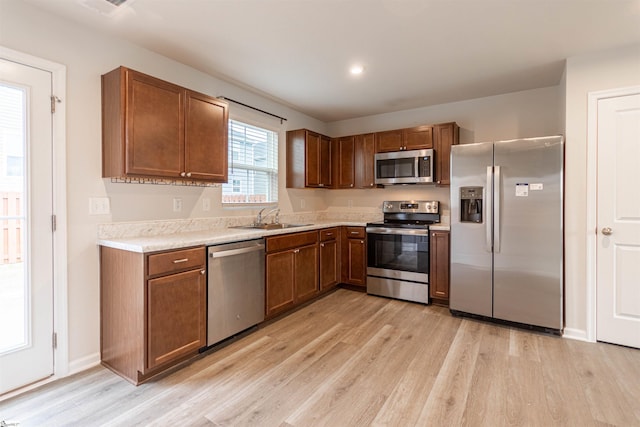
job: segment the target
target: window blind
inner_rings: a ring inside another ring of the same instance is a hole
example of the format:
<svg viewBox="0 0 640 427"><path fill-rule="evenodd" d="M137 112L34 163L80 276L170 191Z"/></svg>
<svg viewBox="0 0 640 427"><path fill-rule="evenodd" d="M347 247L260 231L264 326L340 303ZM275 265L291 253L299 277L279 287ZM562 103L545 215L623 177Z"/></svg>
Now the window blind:
<svg viewBox="0 0 640 427"><path fill-rule="evenodd" d="M278 199L278 136L277 132L233 120L229 120L228 150L229 160L228 182L222 185L222 204L255 204L276 203Z"/></svg>

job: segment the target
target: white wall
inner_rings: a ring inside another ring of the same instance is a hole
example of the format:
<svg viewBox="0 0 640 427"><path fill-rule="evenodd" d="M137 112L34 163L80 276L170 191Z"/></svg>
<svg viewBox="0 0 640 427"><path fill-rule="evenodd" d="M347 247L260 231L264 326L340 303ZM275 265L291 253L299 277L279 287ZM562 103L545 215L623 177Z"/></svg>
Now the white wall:
<svg viewBox="0 0 640 427"><path fill-rule="evenodd" d="M0 43L6 47L56 62L67 66L67 94L55 94L63 99L67 117L67 168L69 357L72 371L97 360L99 353L99 265L96 229L98 223L117 221L142 220L228 215L252 215L256 210L222 210L219 188L199 188L130 184L114 184L101 178L101 109L100 76L122 64L132 68L210 95L230 97L289 119L282 127L280 149L284 154L285 130L306 127L323 133L327 131L324 123L161 56L118 39L101 35L92 30L54 16L21 1L0 0L2 12L0 16ZM109 196L113 202L112 215L91 217L88 213L88 198ZM307 209L324 209L324 202L317 191L312 191L307 197ZM280 194L282 210L292 210L300 203L291 203L282 179ZM184 204L183 212L177 215L172 212L172 197L182 197ZM211 212L201 212L198 200L207 195L211 200ZM252 117L251 111L232 105L230 109L231 114ZM281 156L280 170L284 170L284 156ZM279 127L279 121L271 120L270 124Z"/></svg>
<svg viewBox="0 0 640 427"><path fill-rule="evenodd" d="M629 47L576 57L568 59L565 73L566 95L566 127L565 216L565 264L566 322L568 333L578 338L585 338L587 326L587 297L586 288L587 266L587 235L595 230L587 230L587 195L586 191L587 173L587 101L589 92L640 85L640 44Z"/></svg>
<svg viewBox="0 0 640 427"><path fill-rule="evenodd" d="M540 136L563 134L564 111L562 107L563 92L559 86L551 87L445 104L330 123L329 130L332 136L341 136L381 130L395 129L425 124L431 124L455 121L460 127L460 143L466 143ZM449 189L429 186L401 186L382 189L352 190L329 190L325 199L328 208L348 207L350 203L355 207L381 207L382 201L411 199L426 200L440 200L442 210L449 210Z"/></svg>

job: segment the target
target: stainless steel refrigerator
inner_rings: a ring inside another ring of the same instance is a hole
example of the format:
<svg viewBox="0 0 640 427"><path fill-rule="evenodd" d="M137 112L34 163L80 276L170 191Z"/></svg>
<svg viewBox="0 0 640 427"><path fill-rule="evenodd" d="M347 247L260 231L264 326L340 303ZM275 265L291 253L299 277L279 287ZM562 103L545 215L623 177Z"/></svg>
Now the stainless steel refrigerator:
<svg viewBox="0 0 640 427"><path fill-rule="evenodd" d="M535 326L560 333L563 327L563 182L564 142L562 136L545 137L452 146L451 155L451 245L450 308L453 314L470 314Z"/></svg>

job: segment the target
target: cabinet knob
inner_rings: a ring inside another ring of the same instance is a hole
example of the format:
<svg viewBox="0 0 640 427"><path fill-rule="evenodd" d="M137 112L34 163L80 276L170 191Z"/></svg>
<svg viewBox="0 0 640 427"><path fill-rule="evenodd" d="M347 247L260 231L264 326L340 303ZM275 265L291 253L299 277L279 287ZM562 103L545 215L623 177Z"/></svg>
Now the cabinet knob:
<svg viewBox="0 0 640 427"><path fill-rule="evenodd" d="M299 249L295 249L293 252L297 254L298 252L299 254Z"/></svg>
<svg viewBox="0 0 640 427"><path fill-rule="evenodd" d="M206 271L206 269L205 271L204 269L200 271L201 275L205 275Z"/></svg>
<svg viewBox="0 0 640 427"><path fill-rule="evenodd" d="M186 174L187 177L191 177L191 173L190 172Z"/></svg>
<svg viewBox="0 0 640 427"><path fill-rule="evenodd" d="M186 175L186 173L185 172L181 172L180 175L181 177L185 177Z"/></svg>
<svg viewBox="0 0 640 427"><path fill-rule="evenodd" d="M322 242L320 246L322 247L325 247L325 244L323 243Z"/></svg>
<svg viewBox="0 0 640 427"><path fill-rule="evenodd" d="M364 241L362 240L359 242L362 244L364 244Z"/></svg>

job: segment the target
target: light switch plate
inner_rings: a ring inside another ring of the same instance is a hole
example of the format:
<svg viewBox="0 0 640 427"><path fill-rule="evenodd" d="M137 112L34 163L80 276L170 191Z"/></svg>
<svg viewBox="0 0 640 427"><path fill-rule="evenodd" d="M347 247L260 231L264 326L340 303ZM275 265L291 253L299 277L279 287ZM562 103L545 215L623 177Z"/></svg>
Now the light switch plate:
<svg viewBox="0 0 640 427"><path fill-rule="evenodd" d="M181 212L182 210L182 199L180 198L174 198L173 201L173 211L176 212Z"/></svg>
<svg viewBox="0 0 640 427"><path fill-rule="evenodd" d="M89 215L106 215L110 214L110 199L106 197L93 197L89 199Z"/></svg>

